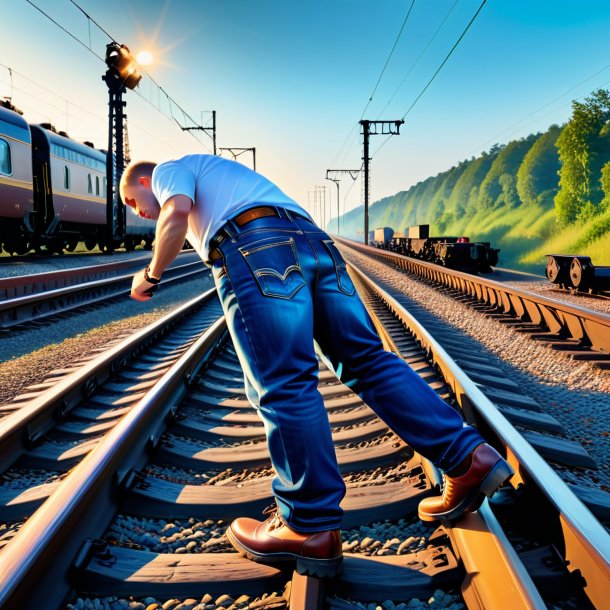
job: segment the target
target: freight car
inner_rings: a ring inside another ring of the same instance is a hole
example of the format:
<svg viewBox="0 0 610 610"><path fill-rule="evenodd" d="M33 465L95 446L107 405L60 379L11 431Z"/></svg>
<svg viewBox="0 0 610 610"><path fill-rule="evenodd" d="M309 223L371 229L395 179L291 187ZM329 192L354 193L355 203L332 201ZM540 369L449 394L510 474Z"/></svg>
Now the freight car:
<svg viewBox="0 0 610 610"><path fill-rule="evenodd" d="M383 227L381 228L377 228L374 230L373 241L377 243L383 243L388 242L392 240L394 234L394 230L389 227Z"/></svg>
<svg viewBox="0 0 610 610"><path fill-rule="evenodd" d="M97 246L104 250L106 227L106 153L89 145L76 142L63 132L56 132L49 124L31 125L9 104L0 105L0 248L9 253L24 254L32 250L58 252L74 250L79 241L83 241L89 250ZM123 243L128 250L143 242L149 248L154 238L155 222L138 217L131 208L126 207L126 232Z"/></svg>
<svg viewBox="0 0 610 610"><path fill-rule="evenodd" d="M610 292L610 266L595 266L590 257L582 255L547 254L546 275L550 282L571 291L596 294Z"/></svg>
<svg viewBox="0 0 610 610"><path fill-rule="evenodd" d="M490 242L470 242L469 237L453 237L449 236L429 237L429 225L418 225L410 227L405 231L406 237L392 237L388 239L372 241L371 245L450 268L475 274L491 272L493 266L497 265L499 249L492 248ZM379 237L383 236L380 232Z"/></svg>

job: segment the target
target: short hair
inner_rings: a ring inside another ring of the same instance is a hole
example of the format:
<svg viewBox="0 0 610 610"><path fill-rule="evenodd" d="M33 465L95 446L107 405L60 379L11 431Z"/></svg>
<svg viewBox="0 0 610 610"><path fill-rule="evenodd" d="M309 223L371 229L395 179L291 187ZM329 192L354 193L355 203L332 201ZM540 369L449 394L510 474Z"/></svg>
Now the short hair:
<svg viewBox="0 0 610 610"><path fill-rule="evenodd" d="M157 164L157 163L149 161L139 161L128 164L121 177L119 188L119 190L122 199L124 194L124 187L135 185L140 177L151 177L153 171Z"/></svg>

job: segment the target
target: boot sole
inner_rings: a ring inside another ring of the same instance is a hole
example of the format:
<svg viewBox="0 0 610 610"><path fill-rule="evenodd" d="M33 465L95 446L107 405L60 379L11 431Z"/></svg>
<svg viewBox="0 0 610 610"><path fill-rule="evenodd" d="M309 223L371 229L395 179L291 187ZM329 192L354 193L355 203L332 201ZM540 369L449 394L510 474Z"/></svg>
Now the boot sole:
<svg viewBox="0 0 610 610"><path fill-rule="evenodd" d="M329 559L321 559L309 558L290 553L258 553L254 551L246 546L236 538L229 527L226 531L227 538L236 550L243 556L255 562L274 565L279 564L296 563L295 568L298 574L320 578L333 578L342 574L343 564L343 556Z"/></svg>
<svg viewBox="0 0 610 610"><path fill-rule="evenodd" d="M460 517L467 512L474 512L480 507L485 497L491 497L514 473L514 469L503 459L496 463L482 480L479 487L474 489L455 507L451 510L439 513L427 513L418 508L418 514L421 521L432 522L439 520L454 520Z"/></svg>

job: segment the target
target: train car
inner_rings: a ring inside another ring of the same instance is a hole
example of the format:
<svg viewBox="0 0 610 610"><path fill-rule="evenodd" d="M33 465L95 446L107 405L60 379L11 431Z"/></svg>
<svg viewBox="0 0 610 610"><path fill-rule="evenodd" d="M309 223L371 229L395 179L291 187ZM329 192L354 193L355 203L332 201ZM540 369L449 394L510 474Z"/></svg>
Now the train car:
<svg viewBox="0 0 610 610"><path fill-rule="evenodd" d="M493 266L497 265L499 249L492 248L490 242L481 242L471 243L468 237L443 236L437 237L429 237L429 225L418 225L416 226L408 227L405 233L408 237L391 237L385 241L375 240L374 245L407 256L430 262L454 269L474 274L491 272ZM379 237L383 237L380 232Z"/></svg>
<svg viewBox="0 0 610 610"><path fill-rule="evenodd" d="M0 247L9 252L16 252L22 254L27 252L26 236L29 232L27 224L34 210L32 163L32 147L30 129L26 120L17 112L0 104Z"/></svg>
<svg viewBox="0 0 610 610"><path fill-rule="evenodd" d="M383 243L390 242L394 234L394 230L389 227L383 227L377 228L374 231L373 241L377 243Z"/></svg>
<svg viewBox="0 0 610 610"><path fill-rule="evenodd" d="M103 152L71 140L66 134L54 132L48 124L30 126L33 146L34 188L36 215L35 234L30 245L35 248L43 245L52 251L73 250L81 239L93 247L102 239L106 217L106 156Z"/></svg>
<svg viewBox="0 0 610 610"><path fill-rule="evenodd" d="M44 248L48 251L61 253L64 249L72 251L80 240L89 249L106 247L106 152L70 139L64 132L56 132L50 124L29 125L17 111L0 107L0 158L2 162L0 169L0 242L5 251L12 253L23 254L31 250L40 251ZM123 242L128 251L142 243L150 249L154 236L156 222L138 217L131 208L125 207L126 228Z"/></svg>

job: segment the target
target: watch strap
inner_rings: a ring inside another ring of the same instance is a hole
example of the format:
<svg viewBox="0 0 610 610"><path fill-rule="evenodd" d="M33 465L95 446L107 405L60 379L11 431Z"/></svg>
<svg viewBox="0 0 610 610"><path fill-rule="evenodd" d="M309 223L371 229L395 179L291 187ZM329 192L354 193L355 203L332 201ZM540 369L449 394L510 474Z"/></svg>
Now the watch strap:
<svg viewBox="0 0 610 610"><path fill-rule="evenodd" d="M155 278L150 276L149 271L150 273L149 266L147 266L144 271L144 279L148 282L154 285L160 284L161 278Z"/></svg>

